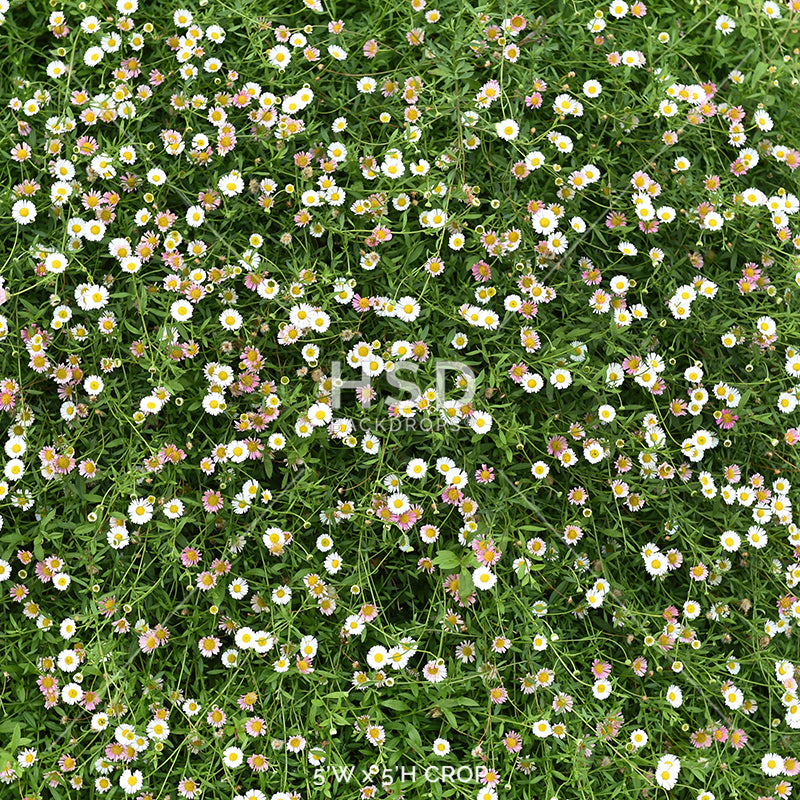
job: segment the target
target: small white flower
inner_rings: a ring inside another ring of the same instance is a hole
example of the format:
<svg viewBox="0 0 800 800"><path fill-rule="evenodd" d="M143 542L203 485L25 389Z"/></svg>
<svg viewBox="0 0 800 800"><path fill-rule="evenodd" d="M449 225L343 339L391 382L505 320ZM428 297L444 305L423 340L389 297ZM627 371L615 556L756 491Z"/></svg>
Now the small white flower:
<svg viewBox="0 0 800 800"><path fill-rule="evenodd" d="M484 591L489 590L494 587L497 581L497 577L489 568L482 566L474 570L472 574L473 583L476 589Z"/></svg>
<svg viewBox="0 0 800 800"><path fill-rule="evenodd" d="M715 23L715 29L724 35L728 35L733 32L736 27L735 21L727 15L719 15Z"/></svg>
<svg viewBox="0 0 800 800"><path fill-rule="evenodd" d="M287 586L281 586L273 590L271 597L274 604L279 605L286 605L291 602L292 594L291 589Z"/></svg>
<svg viewBox="0 0 800 800"><path fill-rule="evenodd" d="M784 759L780 755L773 753L767 753L762 757L761 764L761 769L764 774L770 777L776 777L782 773L784 766Z"/></svg>
<svg viewBox="0 0 800 800"><path fill-rule="evenodd" d="M659 760L655 770L655 779L659 786L668 790L673 788L677 782L680 770L680 761L677 757L669 755L664 755Z"/></svg>
<svg viewBox="0 0 800 800"><path fill-rule="evenodd" d="M237 747L232 746L225 749L222 755L223 763L228 767L234 769L240 767L244 762L243 751Z"/></svg>
<svg viewBox="0 0 800 800"><path fill-rule="evenodd" d="M691 164L690 160L684 156L680 156L675 159L674 164L674 168L678 171L685 171L690 168Z"/></svg>
<svg viewBox="0 0 800 800"><path fill-rule="evenodd" d="M611 681L608 679L602 679L594 682L592 689L593 696L597 699L606 699L611 695L613 688Z"/></svg>
<svg viewBox="0 0 800 800"><path fill-rule="evenodd" d="M162 169L153 167L146 174L147 181L152 185L157 186L163 185L166 181L166 173Z"/></svg>
<svg viewBox="0 0 800 800"><path fill-rule="evenodd" d="M533 723L532 728L533 734L538 738L546 738L552 734L552 728L550 724L547 720L542 719Z"/></svg>
<svg viewBox="0 0 800 800"><path fill-rule="evenodd" d="M131 521L135 524L144 524L152 519L153 513L153 504L146 498L138 498L130 502L128 509L128 515Z"/></svg>
<svg viewBox="0 0 800 800"><path fill-rule="evenodd" d="M104 50L98 46L93 46L88 48L84 53L83 59L86 66L94 67L101 62L105 54Z"/></svg>
<svg viewBox="0 0 800 800"><path fill-rule="evenodd" d="M493 423L493 419L488 413L482 412L474 412L467 420L470 427L473 431L479 435L483 435L491 430Z"/></svg>
<svg viewBox="0 0 800 800"><path fill-rule="evenodd" d="M433 741L432 750L434 755L442 757L447 755L450 752L451 748L449 741L444 738L438 738Z"/></svg>
<svg viewBox="0 0 800 800"><path fill-rule="evenodd" d="M104 382L101 376L91 375L84 380L84 390L91 396L97 396L104 390Z"/></svg>
<svg viewBox="0 0 800 800"><path fill-rule="evenodd" d="M228 592L233 599L241 599L247 596L249 589L248 582L243 578L236 578L228 585Z"/></svg>
<svg viewBox="0 0 800 800"><path fill-rule="evenodd" d="M226 309L221 312L219 316L220 325L227 331L237 331L243 325L243 319L241 314L237 311L233 309Z"/></svg>
<svg viewBox="0 0 800 800"><path fill-rule="evenodd" d="M230 197L240 194L244 189L244 182L241 175L238 171L234 171L221 177L218 182L218 187L223 195Z"/></svg>
<svg viewBox="0 0 800 800"><path fill-rule="evenodd" d="M552 372L549 378L550 383L556 388L562 390L568 388L572 383L572 375L569 370L562 368L558 368Z"/></svg>
<svg viewBox="0 0 800 800"><path fill-rule="evenodd" d="M18 458L12 458L6 464L4 470L4 474L7 480L12 481L20 480L25 473L25 466L23 461Z"/></svg>
<svg viewBox="0 0 800 800"><path fill-rule="evenodd" d="M725 530L720 536L720 546L727 552L737 552L741 543L741 537L735 532L731 530Z"/></svg>
<svg viewBox="0 0 800 800"><path fill-rule="evenodd" d="M666 698L667 702L674 708L678 708L682 705L683 697L681 689L675 685L670 685L667 691Z"/></svg>
<svg viewBox="0 0 800 800"><path fill-rule="evenodd" d="M598 97L602 92L602 86L597 80L588 80L583 84L582 91L586 97Z"/></svg>
<svg viewBox="0 0 800 800"><path fill-rule="evenodd" d="M324 567L327 573L332 575L337 573L343 568L343 562L341 556L335 552L331 552L326 557L324 563Z"/></svg>
<svg viewBox="0 0 800 800"><path fill-rule="evenodd" d="M61 698L64 703L68 705L75 705L80 702L83 698L84 693L79 684L72 682L66 684L62 689L61 694Z"/></svg>
<svg viewBox="0 0 800 800"><path fill-rule="evenodd" d="M425 477L427 470L427 463L423 459L415 458L409 462L406 468L406 473L409 478L419 480Z"/></svg>
<svg viewBox="0 0 800 800"><path fill-rule="evenodd" d="M631 732L630 739L631 743L635 749L639 749L647 745L649 737L647 733L641 729L636 729Z"/></svg>
<svg viewBox="0 0 800 800"><path fill-rule="evenodd" d="M193 312L193 306L188 300L180 299L173 302L170 308L170 313L173 319L177 321L185 321L191 319Z"/></svg>
<svg viewBox="0 0 800 800"><path fill-rule="evenodd" d="M58 252L49 253L45 260L45 266L48 272L59 274L64 272L68 264L66 256Z"/></svg>
<svg viewBox="0 0 800 800"><path fill-rule="evenodd" d="M549 466L545 462L541 461L537 461L532 464L531 468L531 472L534 477L540 480L546 478L550 471Z"/></svg>
<svg viewBox="0 0 800 800"><path fill-rule="evenodd" d="M519 133L519 126L517 122L512 119L505 119L495 124L497 125L495 126L498 137L506 141L512 141L518 137Z"/></svg>
<svg viewBox="0 0 800 800"><path fill-rule="evenodd" d="M11 212L14 220L17 224L26 225L35 221L37 214L36 208L32 202L28 200L18 200L13 204Z"/></svg>

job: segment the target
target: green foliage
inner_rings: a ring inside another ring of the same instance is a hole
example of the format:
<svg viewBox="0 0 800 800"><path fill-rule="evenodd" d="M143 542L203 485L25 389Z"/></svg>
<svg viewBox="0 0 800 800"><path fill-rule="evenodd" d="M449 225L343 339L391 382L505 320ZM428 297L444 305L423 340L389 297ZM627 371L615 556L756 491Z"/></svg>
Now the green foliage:
<svg viewBox="0 0 800 800"><path fill-rule="evenodd" d="M788 797L799 766L796 621L800 613L800 531L793 519L800 365L798 183L798 1L628 4L455 2L203 1L189 11L136 0L38 3L0 1L1 186L0 199L0 423L6 434L0 548L3 618L0 771L4 797L65 798L75 789L141 798L494 798Z"/></svg>

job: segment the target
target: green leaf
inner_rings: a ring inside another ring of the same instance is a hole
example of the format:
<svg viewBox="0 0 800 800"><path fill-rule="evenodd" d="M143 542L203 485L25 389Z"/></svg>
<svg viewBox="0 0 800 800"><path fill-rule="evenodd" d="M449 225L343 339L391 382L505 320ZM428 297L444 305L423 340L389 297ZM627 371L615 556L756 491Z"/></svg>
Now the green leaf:
<svg viewBox="0 0 800 800"><path fill-rule="evenodd" d="M459 568L461 565L460 559L450 550L440 550L434 558L432 563L446 570Z"/></svg>
<svg viewBox="0 0 800 800"><path fill-rule="evenodd" d="M475 589L471 572L464 567L459 574L458 592L460 601L465 602Z"/></svg>
<svg viewBox="0 0 800 800"><path fill-rule="evenodd" d="M448 722L454 729L458 729L458 722L455 716L451 710L447 708L441 708L442 714L446 718Z"/></svg>
<svg viewBox="0 0 800 800"><path fill-rule="evenodd" d="M393 699L386 699L382 701L381 705L387 707L391 708L398 711L409 711L409 706L405 703L399 700Z"/></svg>
<svg viewBox="0 0 800 800"><path fill-rule="evenodd" d="M406 727L406 731L409 742L412 744L413 748L420 752L424 749L423 748L421 737L417 729L413 725L409 724Z"/></svg>

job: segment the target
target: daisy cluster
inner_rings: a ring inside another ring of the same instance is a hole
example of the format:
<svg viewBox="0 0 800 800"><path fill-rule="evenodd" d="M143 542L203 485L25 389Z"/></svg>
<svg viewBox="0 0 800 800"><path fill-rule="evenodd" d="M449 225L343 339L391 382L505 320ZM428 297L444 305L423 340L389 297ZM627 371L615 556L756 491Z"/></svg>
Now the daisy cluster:
<svg viewBox="0 0 800 800"><path fill-rule="evenodd" d="M0 1L6 182L0 200L6 255L0 273L0 511L7 720L0 728L0 783L23 800L78 793L160 799L302 800L318 797L604 798L654 796L661 789L699 800L789 798L799 772L800 524L794 519L800 391L800 136L797 125L800 0L686 9L580 1L542 16L498 4L421 0L384 4L297 0L283 11L254 1L175 8L129 0L51 2L48 12Z"/></svg>

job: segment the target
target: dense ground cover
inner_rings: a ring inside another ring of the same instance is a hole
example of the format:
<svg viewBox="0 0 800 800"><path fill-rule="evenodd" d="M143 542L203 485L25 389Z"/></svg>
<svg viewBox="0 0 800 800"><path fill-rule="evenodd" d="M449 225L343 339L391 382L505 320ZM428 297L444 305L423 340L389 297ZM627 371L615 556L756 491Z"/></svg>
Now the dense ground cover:
<svg viewBox="0 0 800 800"><path fill-rule="evenodd" d="M794 521L800 364L799 99L800 1L503 4L496 2L201 2L186 8L135 1L1 2L0 411L5 453L0 494L1 653L0 788L4 797L118 796L293 800L319 797L622 798L787 798L800 768L797 620L800 615L800 530Z"/></svg>

